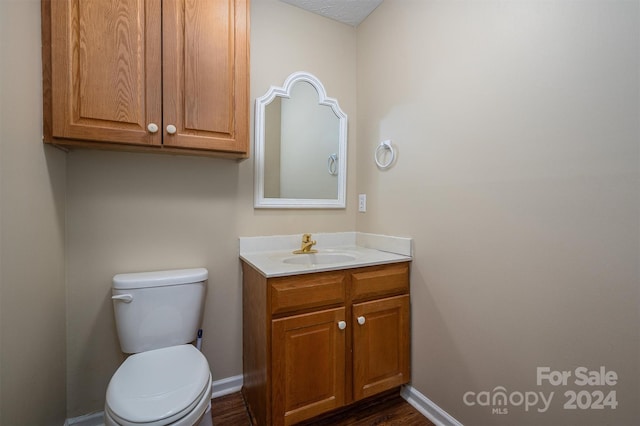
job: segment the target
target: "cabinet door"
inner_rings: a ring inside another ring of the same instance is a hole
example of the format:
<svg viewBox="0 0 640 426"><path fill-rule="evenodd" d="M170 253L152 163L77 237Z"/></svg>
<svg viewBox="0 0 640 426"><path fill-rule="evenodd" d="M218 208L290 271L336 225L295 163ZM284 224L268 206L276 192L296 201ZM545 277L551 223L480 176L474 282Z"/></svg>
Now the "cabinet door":
<svg viewBox="0 0 640 426"><path fill-rule="evenodd" d="M148 145L161 143L162 132L151 133L147 129L149 122L162 126L161 85L161 38L160 33L161 19L160 0L121 0L116 2L100 0L51 0L51 49L52 133L54 137Z"/></svg>
<svg viewBox="0 0 640 426"><path fill-rule="evenodd" d="M409 330L410 313L409 295L402 295L353 305L353 336L354 400L358 400L409 382L410 335Z"/></svg>
<svg viewBox="0 0 640 426"><path fill-rule="evenodd" d="M164 146L244 153L248 152L248 90L249 80L248 57L248 0L163 0L163 88ZM175 126L175 133L167 132L167 126Z"/></svg>
<svg viewBox="0 0 640 426"><path fill-rule="evenodd" d="M344 405L345 355L346 328L340 328L340 322L345 322L345 307L289 317L272 321L272 412L274 425L289 425Z"/></svg>

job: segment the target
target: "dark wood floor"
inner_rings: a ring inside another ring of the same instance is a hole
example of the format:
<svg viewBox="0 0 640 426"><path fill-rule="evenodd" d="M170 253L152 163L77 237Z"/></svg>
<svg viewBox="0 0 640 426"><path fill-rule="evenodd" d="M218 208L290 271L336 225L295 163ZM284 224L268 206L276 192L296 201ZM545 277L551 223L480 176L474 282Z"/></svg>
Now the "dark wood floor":
<svg viewBox="0 0 640 426"><path fill-rule="evenodd" d="M370 399L351 407L326 416L302 423L299 425L312 426L384 426L400 425L405 426L435 426L429 420L424 417L401 397L398 392L390 392L374 399ZM213 426L252 426L241 394L235 393L230 395L214 399L212 403Z"/></svg>

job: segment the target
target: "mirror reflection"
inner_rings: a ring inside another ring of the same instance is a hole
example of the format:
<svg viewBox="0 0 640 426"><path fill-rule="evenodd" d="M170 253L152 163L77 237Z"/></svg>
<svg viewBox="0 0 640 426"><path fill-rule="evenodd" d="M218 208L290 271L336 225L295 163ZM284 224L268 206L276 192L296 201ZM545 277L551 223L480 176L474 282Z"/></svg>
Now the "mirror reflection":
<svg viewBox="0 0 640 426"><path fill-rule="evenodd" d="M328 98L320 81L308 73L294 73L286 80L283 88L272 88L263 97L256 100L256 207L323 208L345 208L346 166L346 116L340 109L336 100Z"/></svg>
<svg viewBox="0 0 640 426"><path fill-rule="evenodd" d="M330 107L318 104L318 94L312 84L300 81L292 87L290 98L276 97L265 109L265 198L300 198L323 199L337 198L338 192L336 164L339 141L339 119Z"/></svg>

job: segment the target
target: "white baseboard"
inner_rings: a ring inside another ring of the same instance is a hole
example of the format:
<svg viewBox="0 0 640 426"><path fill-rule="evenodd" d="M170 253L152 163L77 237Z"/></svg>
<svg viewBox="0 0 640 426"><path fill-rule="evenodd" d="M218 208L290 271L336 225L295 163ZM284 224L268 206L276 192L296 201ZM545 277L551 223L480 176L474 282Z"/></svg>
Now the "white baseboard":
<svg viewBox="0 0 640 426"><path fill-rule="evenodd" d="M215 381L212 384L211 398L213 399L240 391L243 383L243 375L238 375L236 376L230 377ZM104 411L99 412L68 419L65 420L64 426L105 426L104 417Z"/></svg>
<svg viewBox="0 0 640 426"><path fill-rule="evenodd" d="M240 391L242 387L243 383L243 375L238 375L226 378L215 381L212 384L212 394L211 398L213 399L233 393Z"/></svg>
<svg viewBox="0 0 640 426"><path fill-rule="evenodd" d="M100 412L92 413L90 414L68 419L65 420L64 426L105 426L104 417L104 412Z"/></svg>
<svg viewBox="0 0 640 426"><path fill-rule="evenodd" d="M402 386L401 396L410 404L437 426L463 426L462 424L433 402L414 388L408 385Z"/></svg>

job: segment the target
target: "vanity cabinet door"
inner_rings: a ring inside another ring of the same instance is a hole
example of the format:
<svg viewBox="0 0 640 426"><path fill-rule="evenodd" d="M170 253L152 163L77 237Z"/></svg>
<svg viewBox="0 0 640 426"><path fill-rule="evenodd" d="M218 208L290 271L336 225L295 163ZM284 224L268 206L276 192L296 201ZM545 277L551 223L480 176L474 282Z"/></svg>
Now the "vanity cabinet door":
<svg viewBox="0 0 640 426"><path fill-rule="evenodd" d="M345 379L345 346L348 329L346 325L345 308L341 307L307 314L292 316L272 321L272 390L273 400L272 415L273 425L289 425L315 416L344 405Z"/></svg>
<svg viewBox="0 0 640 426"><path fill-rule="evenodd" d="M409 295L403 295L353 305L353 373L354 400L359 400L409 382L410 350L410 312Z"/></svg>

